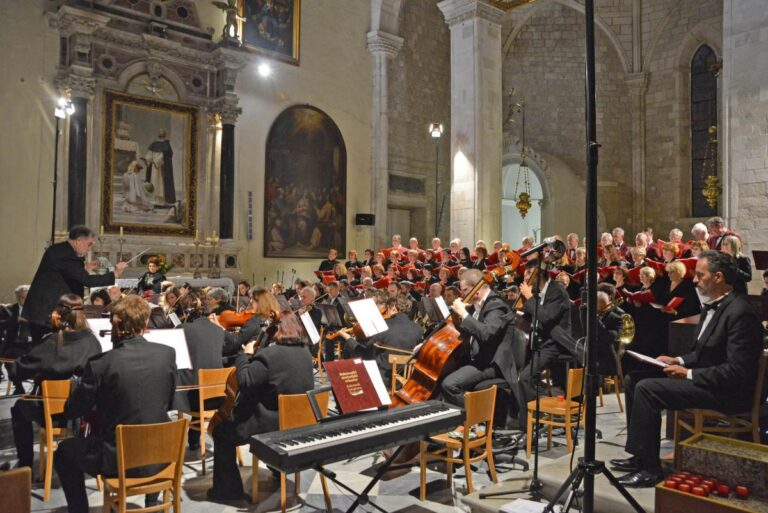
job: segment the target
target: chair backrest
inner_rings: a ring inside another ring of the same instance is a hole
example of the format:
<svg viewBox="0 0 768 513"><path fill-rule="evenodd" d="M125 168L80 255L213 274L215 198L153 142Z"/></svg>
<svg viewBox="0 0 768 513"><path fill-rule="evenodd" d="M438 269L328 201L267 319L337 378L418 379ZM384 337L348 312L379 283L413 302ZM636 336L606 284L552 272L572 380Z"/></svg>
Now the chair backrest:
<svg viewBox="0 0 768 513"><path fill-rule="evenodd" d="M466 414L465 427L469 427L476 424L483 423L489 423L493 420L495 401L497 386L494 385L489 388L474 392L465 392L465 410Z"/></svg>
<svg viewBox="0 0 768 513"><path fill-rule="evenodd" d="M118 425L116 429L118 476L123 482L129 469L151 465L165 464L167 466L160 472L164 473L171 472L180 476L181 468L183 463L189 420L185 418L179 420L153 424L131 425Z"/></svg>
<svg viewBox="0 0 768 513"><path fill-rule="evenodd" d="M390 354L388 356L388 361L392 366L391 372L392 377L390 394L394 394L396 391L396 386L397 382L404 383L409 379L413 370L413 364L410 363L412 356L404 354Z"/></svg>
<svg viewBox="0 0 768 513"><path fill-rule="evenodd" d="M568 402L582 395L582 388L584 376L584 368L579 368L575 369L571 368L568 373L567 383L566 400Z"/></svg>
<svg viewBox="0 0 768 513"><path fill-rule="evenodd" d="M312 425L317 423L308 398L307 394L283 394L278 397L278 407L279 429L283 430ZM327 414L330 395L329 390L315 395L315 397L323 417Z"/></svg>
<svg viewBox="0 0 768 513"><path fill-rule="evenodd" d="M3 510L16 513L29 513L31 510L31 467L21 467L10 471L0 472L0 498L2 496Z"/></svg>
<svg viewBox="0 0 768 513"><path fill-rule="evenodd" d="M230 374L237 370L233 367L228 368L214 369L198 369L199 398L199 403L202 410L205 399L221 397L226 396L225 387Z"/></svg>
<svg viewBox="0 0 768 513"><path fill-rule="evenodd" d="M70 394L70 379L64 380L44 380L42 383L43 405L45 420L45 427L48 431L53 428L52 420L52 416L59 414L64 412L66 402Z"/></svg>

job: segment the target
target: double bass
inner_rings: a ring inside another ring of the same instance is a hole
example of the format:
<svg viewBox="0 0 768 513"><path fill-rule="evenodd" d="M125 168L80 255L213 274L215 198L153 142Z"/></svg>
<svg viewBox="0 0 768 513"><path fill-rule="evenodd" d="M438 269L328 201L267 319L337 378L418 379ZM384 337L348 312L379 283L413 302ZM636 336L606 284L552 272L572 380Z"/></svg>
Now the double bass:
<svg viewBox="0 0 768 513"><path fill-rule="evenodd" d="M418 352L411 376L406 382L401 389L397 390L392 400L392 407L398 407L417 402L422 402L432 399L437 395L442 378L456 369L459 350L462 344L461 336L457 326L459 320L449 316L429 335ZM508 254L508 264L502 267L498 267L491 272L485 273L483 278L469 291L462 301L468 304L483 285L492 283L501 277L516 270L520 263L520 256L515 252L511 250Z"/></svg>

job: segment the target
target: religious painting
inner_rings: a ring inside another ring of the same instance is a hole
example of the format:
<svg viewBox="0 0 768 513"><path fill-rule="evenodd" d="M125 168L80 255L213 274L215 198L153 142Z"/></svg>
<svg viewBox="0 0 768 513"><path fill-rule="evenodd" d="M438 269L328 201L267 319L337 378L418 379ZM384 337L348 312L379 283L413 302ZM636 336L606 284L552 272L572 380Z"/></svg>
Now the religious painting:
<svg viewBox="0 0 768 513"><path fill-rule="evenodd" d="M298 66L299 59L300 0L238 0L238 11L241 18L239 33L244 47L254 51Z"/></svg>
<svg viewBox="0 0 768 513"><path fill-rule="evenodd" d="M160 99L104 91L104 146L102 180L102 224L108 232L119 232L121 228L128 234L193 236L195 232L198 120L198 107Z"/></svg>
<svg viewBox="0 0 768 513"><path fill-rule="evenodd" d="M319 258L327 256L328 250L333 247L342 255L346 253L346 149L340 130L327 114L312 106L294 106L283 111L273 123L268 136L266 150L265 176L264 257Z"/></svg>

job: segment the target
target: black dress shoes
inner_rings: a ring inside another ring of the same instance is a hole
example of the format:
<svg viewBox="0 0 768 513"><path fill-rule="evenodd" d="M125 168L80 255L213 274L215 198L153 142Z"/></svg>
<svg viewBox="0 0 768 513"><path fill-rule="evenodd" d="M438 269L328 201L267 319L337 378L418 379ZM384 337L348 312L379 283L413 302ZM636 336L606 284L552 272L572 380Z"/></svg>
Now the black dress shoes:
<svg viewBox="0 0 768 513"><path fill-rule="evenodd" d="M635 488L645 488L654 486L663 480L663 473L659 472L652 472L645 470L639 470L639 471L628 474L617 479L619 483L626 487Z"/></svg>
<svg viewBox="0 0 768 513"><path fill-rule="evenodd" d="M611 459L609 462L611 468L619 471L630 472L636 472L641 470L640 462L638 456L633 456L626 459Z"/></svg>

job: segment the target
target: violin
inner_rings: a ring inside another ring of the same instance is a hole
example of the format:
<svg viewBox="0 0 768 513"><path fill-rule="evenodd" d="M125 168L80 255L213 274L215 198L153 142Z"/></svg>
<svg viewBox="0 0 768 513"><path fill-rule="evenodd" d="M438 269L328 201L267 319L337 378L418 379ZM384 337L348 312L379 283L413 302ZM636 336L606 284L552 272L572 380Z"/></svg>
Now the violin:
<svg viewBox="0 0 768 513"><path fill-rule="evenodd" d="M219 314L218 319L219 323L224 329L229 330L236 327L241 327L251 319L256 314L255 310L247 309L241 312L237 312L232 310L226 310Z"/></svg>

